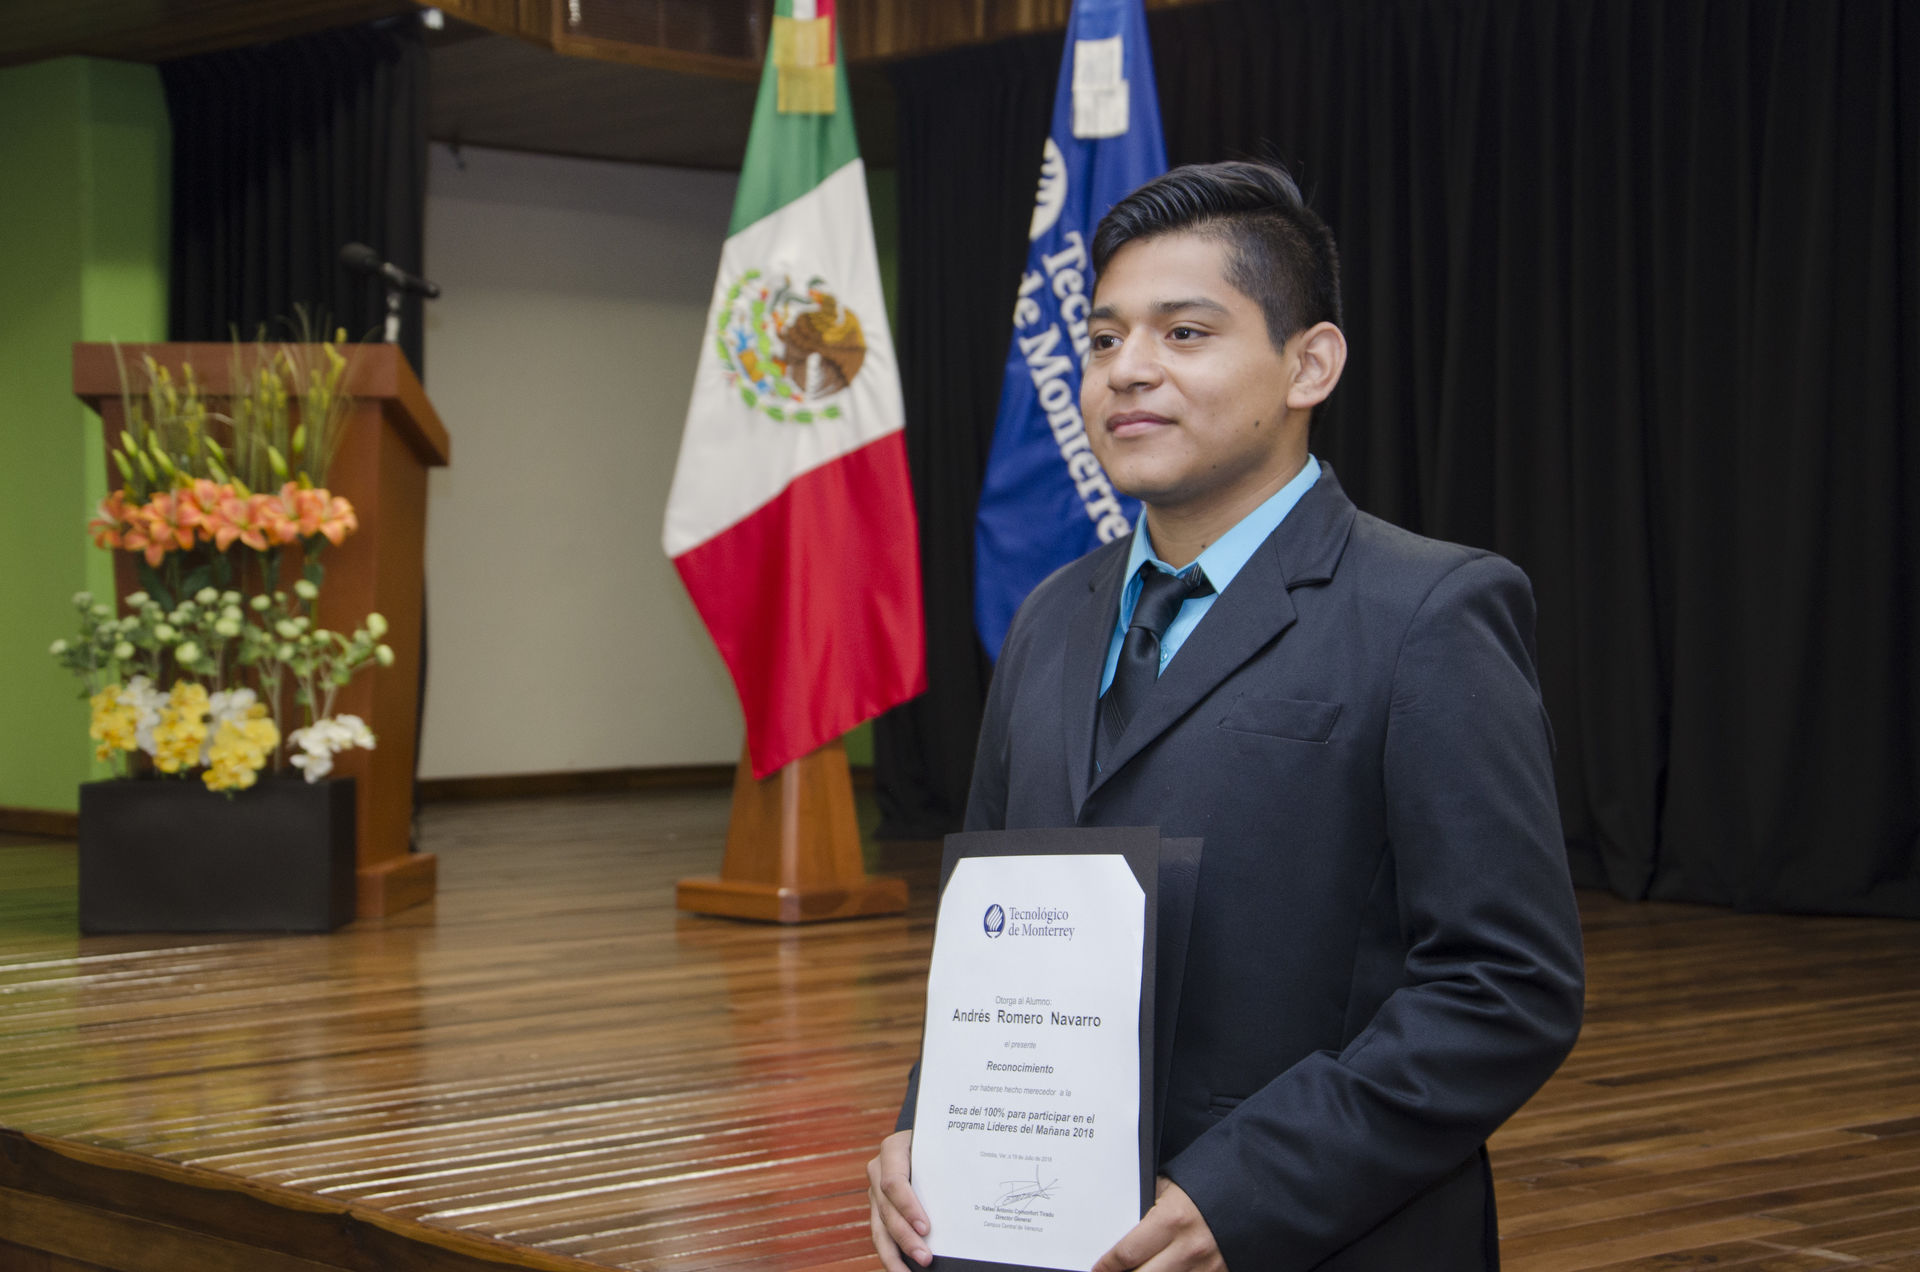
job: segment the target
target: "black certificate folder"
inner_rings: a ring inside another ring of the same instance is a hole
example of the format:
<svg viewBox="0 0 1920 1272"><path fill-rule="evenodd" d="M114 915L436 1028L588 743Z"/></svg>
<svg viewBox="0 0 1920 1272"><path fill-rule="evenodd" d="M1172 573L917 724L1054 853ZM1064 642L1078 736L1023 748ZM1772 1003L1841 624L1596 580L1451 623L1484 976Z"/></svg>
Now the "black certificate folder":
<svg viewBox="0 0 1920 1272"><path fill-rule="evenodd" d="M1107 855L1123 858L1144 896L1142 963L1130 981L1139 994L1138 1033L1139 1113L1134 1146L1138 1162L1136 1217L1152 1205L1158 1132L1157 1099L1168 1057L1164 1054L1171 1030L1199 856L1199 840L1162 840L1158 828L1064 828L954 834L946 838L940 882L943 899L959 861L971 857ZM1005 1272L1009 1269L1054 1272L1054 1265L1042 1262L997 1262L937 1253L932 1266L939 1272ZM1004 912L965 916L968 927L1035 921L1018 917L1018 898L1010 897ZM930 1095L922 1090L915 1112L914 1126L947 1128L950 1109L926 1107ZM1018 1076L1009 1074L1009 1091L1018 1091ZM1070 1130L1037 1126L1034 1130L1062 1134ZM936 1229L929 1242L938 1251L941 1234ZM1023 1103L1016 1094L1004 1101L1012 1108ZM936 941L936 958L944 946Z"/></svg>

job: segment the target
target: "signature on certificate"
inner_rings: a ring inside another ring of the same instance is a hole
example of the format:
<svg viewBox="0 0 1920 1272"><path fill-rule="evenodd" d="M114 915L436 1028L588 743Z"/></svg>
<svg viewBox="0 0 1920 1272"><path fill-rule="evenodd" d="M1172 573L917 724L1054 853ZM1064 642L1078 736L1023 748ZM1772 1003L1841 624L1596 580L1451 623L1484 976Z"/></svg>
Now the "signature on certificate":
<svg viewBox="0 0 1920 1272"><path fill-rule="evenodd" d="M1002 1181L1002 1187L1007 1190L992 1204L999 1208L1010 1208L1024 1212L1038 1201L1051 1199L1060 1181L1042 1182L1040 1175L1040 1168L1036 1162L1033 1180Z"/></svg>

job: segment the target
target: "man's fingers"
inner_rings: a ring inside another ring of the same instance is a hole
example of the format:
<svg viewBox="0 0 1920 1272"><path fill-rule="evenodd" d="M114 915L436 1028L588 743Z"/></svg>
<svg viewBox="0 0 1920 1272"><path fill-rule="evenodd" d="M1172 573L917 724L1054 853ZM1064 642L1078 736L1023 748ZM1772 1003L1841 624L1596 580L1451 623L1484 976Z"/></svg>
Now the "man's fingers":
<svg viewBox="0 0 1920 1272"><path fill-rule="evenodd" d="M1225 1269L1210 1229L1196 1206L1182 1189L1163 1178L1157 1184L1158 1199L1145 1217L1095 1264L1093 1272L1210 1272Z"/></svg>
<svg viewBox="0 0 1920 1272"><path fill-rule="evenodd" d="M890 1243L896 1247L907 1257L924 1267L931 1261L931 1253L919 1230L892 1199L889 1190L883 1189L876 1196L873 1209Z"/></svg>
<svg viewBox="0 0 1920 1272"><path fill-rule="evenodd" d="M924 1267L933 1258L924 1238L930 1226L909 1181L911 1131L895 1133L882 1142L880 1154L868 1163L871 1222L875 1247L890 1272L911 1272L901 1260L903 1256Z"/></svg>
<svg viewBox="0 0 1920 1272"><path fill-rule="evenodd" d="M1151 1211L1099 1259L1094 1266L1093 1272L1126 1272L1139 1267L1167 1246L1173 1235L1172 1227L1157 1207Z"/></svg>
<svg viewBox="0 0 1920 1272"><path fill-rule="evenodd" d="M880 1184L888 1200L920 1236L928 1235L930 1225L923 1208L911 1186L911 1129L894 1133L883 1140L878 1160Z"/></svg>
<svg viewBox="0 0 1920 1272"><path fill-rule="evenodd" d="M896 1244L886 1232L877 1206L870 1205L870 1225L874 1247L886 1272L912 1272L904 1261Z"/></svg>
<svg viewBox="0 0 1920 1272"><path fill-rule="evenodd" d="M909 1224L895 1211L885 1215L886 1232L891 1242L908 1258L923 1267L931 1262L932 1256L930 1249Z"/></svg>
<svg viewBox="0 0 1920 1272"><path fill-rule="evenodd" d="M883 1181L882 1194L893 1209L916 1235L925 1236L929 1229L928 1221L909 1182L904 1177L894 1176Z"/></svg>

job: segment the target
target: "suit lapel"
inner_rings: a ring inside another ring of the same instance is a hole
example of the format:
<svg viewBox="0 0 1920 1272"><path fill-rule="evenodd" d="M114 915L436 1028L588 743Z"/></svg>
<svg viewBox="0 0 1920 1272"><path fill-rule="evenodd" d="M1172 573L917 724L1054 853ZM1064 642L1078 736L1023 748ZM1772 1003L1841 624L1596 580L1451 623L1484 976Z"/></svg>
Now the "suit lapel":
<svg viewBox="0 0 1920 1272"><path fill-rule="evenodd" d="M1125 580L1126 550L1112 551L1110 559L1099 564L1089 576L1087 594L1073 614L1066 637L1062 688L1063 700L1064 753L1073 808L1076 818L1089 793L1095 728L1101 679Z"/></svg>
<svg viewBox="0 0 1920 1272"><path fill-rule="evenodd" d="M1184 643L1128 725L1103 772L1093 775L1086 793L1096 790L1237 670L1296 621L1291 589L1332 579L1357 511L1335 480L1331 467L1325 464L1320 478L1247 562ZM1089 713L1085 748L1077 754L1091 754L1091 717ZM1084 794L1076 794L1076 811L1084 801ZM1110 634L1113 610L1109 604L1107 619Z"/></svg>

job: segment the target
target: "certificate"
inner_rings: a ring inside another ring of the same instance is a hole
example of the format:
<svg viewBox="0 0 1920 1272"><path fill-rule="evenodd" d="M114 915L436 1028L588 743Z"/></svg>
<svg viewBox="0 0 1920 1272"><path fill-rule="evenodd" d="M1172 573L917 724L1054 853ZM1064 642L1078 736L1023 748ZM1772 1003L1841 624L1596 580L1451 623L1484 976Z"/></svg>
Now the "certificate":
<svg viewBox="0 0 1920 1272"><path fill-rule="evenodd" d="M989 1265L1036 1269L1085 1269L1136 1223L1152 1200L1155 944L1160 838L1153 828L1081 829L960 834L949 838L929 979L912 1148L912 1184L929 1218L936 1271Z"/></svg>

